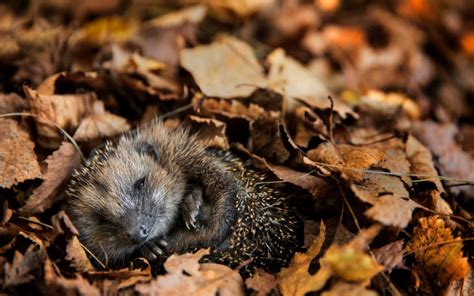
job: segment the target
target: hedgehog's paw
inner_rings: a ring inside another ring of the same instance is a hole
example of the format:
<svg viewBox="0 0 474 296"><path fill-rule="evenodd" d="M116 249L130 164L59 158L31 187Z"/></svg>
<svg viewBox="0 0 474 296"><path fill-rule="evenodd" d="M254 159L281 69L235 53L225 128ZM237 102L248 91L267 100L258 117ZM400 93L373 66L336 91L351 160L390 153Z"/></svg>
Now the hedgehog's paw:
<svg viewBox="0 0 474 296"><path fill-rule="evenodd" d="M166 246L167 248L168 244L165 239L157 239L159 240L150 241L146 243L145 244L142 248L141 253L141 255L150 261L154 261L165 254Z"/></svg>
<svg viewBox="0 0 474 296"><path fill-rule="evenodd" d="M191 192L184 198L183 207L183 213L184 223L187 229L189 230L193 229L198 228L197 222L197 218L200 209L203 203L203 191L201 186L195 186Z"/></svg>

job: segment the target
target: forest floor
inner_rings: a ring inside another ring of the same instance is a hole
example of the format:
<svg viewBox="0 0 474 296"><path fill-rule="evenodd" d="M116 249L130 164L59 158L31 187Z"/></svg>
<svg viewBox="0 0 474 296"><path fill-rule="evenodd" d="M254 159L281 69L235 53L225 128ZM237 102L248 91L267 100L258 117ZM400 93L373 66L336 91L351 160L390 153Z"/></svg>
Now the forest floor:
<svg viewBox="0 0 474 296"><path fill-rule="evenodd" d="M150 294L159 295L239 295L244 294L325 295L473 295L471 266L474 254L474 3L469 0L396 0L376 1L354 0L192 0L6 1L0 4L0 266L0 293L84 295ZM78 232L63 208L68 201L65 189L75 168L105 139L117 139L122 133L150 123L158 115L168 127L189 126L207 146L239 151L287 189L304 224L304 244L289 265L274 274L260 268L249 278L242 278L238 269L198 262L207 251L168 257L160 274L153 273L153 264L141 258L128 268L114 270L98 260L81 244Z"/></svg>

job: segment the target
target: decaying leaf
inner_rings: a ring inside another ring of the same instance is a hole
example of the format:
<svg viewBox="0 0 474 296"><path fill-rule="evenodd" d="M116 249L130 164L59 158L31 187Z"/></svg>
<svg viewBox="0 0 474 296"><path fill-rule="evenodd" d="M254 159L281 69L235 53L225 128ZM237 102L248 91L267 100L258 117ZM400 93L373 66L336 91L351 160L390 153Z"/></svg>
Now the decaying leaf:
<svg viewBox="0 0 474 296"><path fill-rule="evenodd" d="M21 213L28 215L40 213L49 208L62 197L58 195L58 190L60 190L62 185L68 180L73 170L79 166L81 160L79 154L75 146L68 142L63 142L59 149L57 150L46 159L47 169L44 175L44 181L39 187L34 190L32 194L28 199L26 203L20 210Z"/></svg>
<svg viewBox="0 0 474 296"><path fill-rule="evenodd" d="M261 269L258 269L252 277L245 280L246 287L255 291L256 291L258 296L263 296L268 295L271 291L275 291L277 287L277 283L276 279L273 275L268 273Z"/></svg>
<svg viewBox="0 0 474 296"><path fill-rule="evenodd" d="M0 118L0 147L0 187L4 188L8 188L23 181L42 177L40 167L37 161L36 155L33 150L35 145L30 139L29 135L20 127L16 121L9 119Z"/></svg>
<svg viewBox="0 0 474 296"><path fill-rule="evenodd" d="M181 66L192 74L196 82L204 94L208 96L214 96L223 98L244 97L248 96L254 91L256 87L265 87L266 81L263 73L263 69L258 62L251 47L244 42L233 37L223 36L209 45L204 45L182 50L180 54Z"/></svg>
<svg viewBox="0 0 474 296"><path fill-rule="evenodd" d="M332 286L330 290L322 292L321 295L324 296L337 296L341 295L348 296L374 296L378 295L375 291L367 289L363 286L355 284L342 282L337 282L336 284Z"/></svg>
<svg viewBox="0 0 474 296"><path fill-rule="evenodd" d="M0 93L0 114L19 112L20 112L27 108L27 105L25 100L19 96L17 94L13 93L8 94Z"/></svg>
<svg viewBox="0 0 474 296"><path fill-rule="evenodd" d="M412 239L407 243L406 251L414 253L416 262L415 269L422 279L422 284L432 292L447 289L452 282L462 280L469 274L470 270L468 258L464 257L462 252L463 244L461 238L453 236L451 229L446 226L444 220L438 216L434 215L429 217L419 219L418 224L414 230Z"/></svg>
<svg viewBox="0 0 474 296"><path fill-rule="evenodd" d="M325 264L329 265L334 275L344 280L352 282L360 282L368 280L383 270L383 267L378 264L368 255L360 251L358 251L346 246L341 247L335 246L331 246L321 260Z"/></svg>
<svg viewBox="0 0 474 296"><path fill-rule="evenodd" d="M217 293L220 295L244 295L243 284L243 280L237 272L224 265L209 263L200 264L198 261L203 256L210 252L207 250L201 250L194 254L173 255L168 258L164 265L167 274L157 278L148 283L135 285L135 290L141 295L181 295L185 294L190 295L194 294L205 295L214 295Z"/></svg>
<svg viewBox="0 0 474 296"><path fill-rule="evenodd" d="M54 264L51 260L47 259L44 264L44 280L49 293L54 294L77 295L101 295L99 289L93 286L85 279L79 274L76 274L74 278L66 278L59 274L57 268L55 268Z"/></svg>
<svg viewBox="0 0 474 296"><path fill-rule="evenodd" d="M306 253L296 253L291 262L288 268L281 269L278 279L278 285L280 290L284 296L289 295L303 295L308 292L320 290L325 284L332 274L329 269L322 267L316 274L310 275L308 271L310 265L314 258L319 255L326 236L324 223L321 222L319 234L315 239L313 243Z"/></svg>
<svg viewBox="0 0 474 296"><path fill-rule="evenodd" d="M38 142L44 147L55 149L59 147L63 139L63 137L57 126L69 132L75 130L79 125L84 115L91 110L92 103L95 99L95 95L91 93L67 95L43 95L36 91L25 86L24 89L31 107L31 113L35 115L34 119L36 123L36 128L39 135Z"/></svg>
<svg viewBox="0 0 474 296"><path fill-rule="evenodd" d="M383 265L385 270L390 272L395 268L404 268L403 259L403 240L399 240L388 244L380 248L374 250L374 255L376 259L379 264Z"/></svg>
<svg viewBox="0 0 474 296"><path fill-rule="evenodd" d="M323 83L317 77L298 62L285 54L284 50L277 49L267 57L270 67L268 78L268 87L272 90L282 94L287 99L288 109L292 110L296 107L297 103L294 99L301 99L311 106L320 109L329 109L331 104L327 98L331 93ZM357 118L357 115L344 103L334 98L334 109L343 119L350 115Z"/></svg>
<svg viewBox="0 0 474 296"><path fill-rule="evenodd" d="M229 146L226 136L226 124L218 120L214 119L203 118L191 115L189 118L189 122L193 129L197 130L198 137L205 142L207 146L220 148L226 150L230 147Z"/></svg>
<svg viewBox="0 0 474 296"><path fill-rule="evenodd" d="M15 251L13 260L11 264L7 262L3 265L4 271L4 275L3 282L6 287L14 286L27 283L35 279L37 275L36 272L39 272L39 268L41 267L41 263L45 255L44 250L40 247L33 244L28 247L24 255L19 252L20 251Z"/></svg>

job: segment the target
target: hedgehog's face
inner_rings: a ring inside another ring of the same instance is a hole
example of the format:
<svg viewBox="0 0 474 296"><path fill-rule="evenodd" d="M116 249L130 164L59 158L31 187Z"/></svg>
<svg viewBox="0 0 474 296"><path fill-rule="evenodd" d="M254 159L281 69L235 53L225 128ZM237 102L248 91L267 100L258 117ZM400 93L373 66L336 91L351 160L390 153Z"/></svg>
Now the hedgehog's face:
<svg viewBox="0 0 474 296"><path fill-rule="evenodd" d="M74 222L77 227L85 244L95 252L99 257L108 258L110 265L125 260L144 245L147 241L163 238L170 230L177 219L179 207L185 193L186 184L183 177L183 173L178 170L164 169L171 167L165 160L169 161L169 157L163 157L156 145L135 139L123 138L118 144L115 151L101 163L97 165L97 169L83 176L84 184L80 186L73 192L74 204L70 208Z"/></svg>

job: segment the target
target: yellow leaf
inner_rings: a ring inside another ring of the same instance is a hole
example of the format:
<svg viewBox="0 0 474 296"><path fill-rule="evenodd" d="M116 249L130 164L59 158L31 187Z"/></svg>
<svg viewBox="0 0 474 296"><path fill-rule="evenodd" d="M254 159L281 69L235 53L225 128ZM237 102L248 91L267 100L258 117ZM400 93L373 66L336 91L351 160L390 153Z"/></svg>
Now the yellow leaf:
<svg viewBox="0 0 474 296"><path fill-rule="evenodd" d="M121 18L117 17L105 17L92 21L85 25L81 31L81 35L83 41L87 43L96 44L100 45L106 42L118 42L126 40L133 35L136 29L135 25Z"/></svg>
<svg viewBox="0 0 474 296"><path fill-rule="evenodd" d="M331 275L330 271L326 268L321 268L315 275L310 275L308 271L309 266L313 259L320 253L322 245L324 242L326 233L325 230L325 226L323 222L321 222L319 234L315 239L309 250L305 253L296 253L288 268L285 268L280 272L278 281L280 290L283 295L303 295L308 292L316 291L322 288Z"/></svg>
<svg viewBox="0 0 474 296"><path fill-rule="evenodd" d="M349 245L340 247L332 245L321 260L322 265L326 264L329 265L333 273L340 278L347 281L358 282L369 280L378 273L383 270L383 267L377 263L368 255L356 249Z"/></svg>
<svg viewBox="0 0 474 296"><path fill-rule="evenodd" d="M418 219L419 225L415 228L411 241L407 244L406 251L415 252L416 270L421 276L422 281L428 286L436 285L439 288L446 288L454 281L463 279L469 274L470 270L469 264L467 258L463 256L462 250L463 246L462 242L460 238L453 238L450 228L446 227L444 220L435 215L425 218Z"/></svg>

